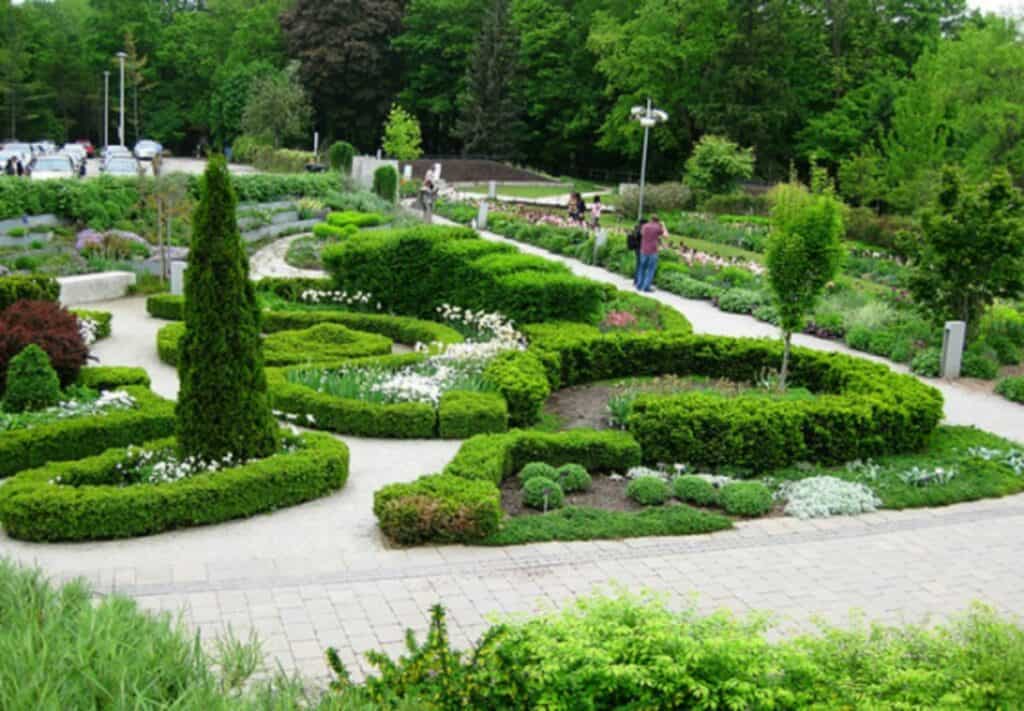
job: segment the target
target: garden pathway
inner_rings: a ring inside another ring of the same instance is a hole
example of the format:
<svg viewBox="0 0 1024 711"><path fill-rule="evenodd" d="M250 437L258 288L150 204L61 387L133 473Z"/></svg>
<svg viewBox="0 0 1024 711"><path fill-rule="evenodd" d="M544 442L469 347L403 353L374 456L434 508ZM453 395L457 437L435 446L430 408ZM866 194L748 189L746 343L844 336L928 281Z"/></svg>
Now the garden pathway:
<svg viewBox="0 0 1024 711"><path fill-rule="evenodd" d="M315 502L247 520L130 540L68 545L27 544L0 536L0 555L38 566L58 580L84 575L102 592L115 590L132 595L147 609L185 610L185 622L209 636L230 627L237 633L258 632L271 659L313 677L324 677L323 648L332 644L360 677L362 651L377 647L399 654L405 627L424 631L429 606L439 601L447 607L453 640L462 647L478 636L492 614L535 612L560 608L576 597L613 586L659 591L676 607L695 599L699 610L772 611L778 618L780 634L809 629L812 616L844 624L851 609L860 609L868 619L893 622L943 618L981 600L1008 614L1024 616L1024 579L1018 561L1024 546L1024 495L930 510L883 512L854 518L804 522L782 517L741 523L733 530L704 536L545 544L500 548L433 546L405 550L388 547L377 531L371 509L373 491L386 482L409 480L442 467L458 449L456 442L345 439L352 449L351 477L344 491ZM142 298L95 305L114 312L114 335L95 349L105 364L141 365L150 370L157 391L173 395L177 375L155 359L155 332L163 322L146 317ZM656 294L664 302L681 308L700 331L772 336L770 327L713 310L709 305ZM949 398L951 420L987 422L993 397L971 401ZM605 281L626 282L603 271L571 263L575 270Z"/></svg>
<svg viewBox="0 0 1024 711"><path fill-rule="evenodd" d="M298 234L275 241L259 250L250 259L250 275L252 279L259 279L265 277L284 277L291 278L310 277L315 278L325 276L322 271L296 268L286 263L285 257L291 244L298 239L309 236L309 234Z"/></svg>

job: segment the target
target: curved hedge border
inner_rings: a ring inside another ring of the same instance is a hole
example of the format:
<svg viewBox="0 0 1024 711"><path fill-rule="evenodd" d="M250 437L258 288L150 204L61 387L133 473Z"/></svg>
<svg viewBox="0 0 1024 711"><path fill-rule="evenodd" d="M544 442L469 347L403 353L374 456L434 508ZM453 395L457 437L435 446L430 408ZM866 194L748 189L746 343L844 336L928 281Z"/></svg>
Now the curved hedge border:
<svg viewBox="0 0 1024 711"><path fill-rule="evenodd" d="M374 493L374 511L383 532L396 542L407 544L430 542L475 542L497 533L503 516L498 484L528 462L542 461L555 465L577 463L594 472L627 469L640 463L641 447L629 433L611 431L601 432L578 430L562 433L548 433L515 430L504 434L480 435L467 440L442 474L425 476L413 482L387 485Z"/></svg>
<svg viewBox="0 0 1024 711"><path fill-rule="evenodd" d="M321 342L315 339L317 326L295 331L290 330L273 333L264 342L264 363L268 366L285 366L311 362L339 362L347 359L389 354L392 347L392 341L384 336L352 330L340 324L328 324L339 331L334 336L346 336L352 340L337 342ZM177 366L180 342L185 332L185 324L181 322L166 324L157 332L157 348L160 359L169 365Z"/></svg>
<svg viewBox="0 0 1024 711"><path fill-rule="evenodd" d="M107 449L168 436L175 432L174 403L159 397L147 389L139 386L127 386L122 388L136 399L137 406L133 409L116 411L100 416L74 418L27 429L13 430L0 433L0 478L6 477L26 469L47 463L79 459L97 454Z"/></svg>
<svg viewBox="0 0 1024 711"><path fill-rule="evenodd" d="M247 517L316 499L345 485L349 470L349 450L343 442L327 435L308 434L301 436L302 448L243 465L169 484L122 486L84 483L77 486L49 483L58 477L63 481L103 481L111 469L124 457L126 449L111 450L89 459L52 464L22 473L0 489L0 521L10 537L36 541L74 541L131 537ZM173 438L150 443L160 447L174 442Z"/></svg>

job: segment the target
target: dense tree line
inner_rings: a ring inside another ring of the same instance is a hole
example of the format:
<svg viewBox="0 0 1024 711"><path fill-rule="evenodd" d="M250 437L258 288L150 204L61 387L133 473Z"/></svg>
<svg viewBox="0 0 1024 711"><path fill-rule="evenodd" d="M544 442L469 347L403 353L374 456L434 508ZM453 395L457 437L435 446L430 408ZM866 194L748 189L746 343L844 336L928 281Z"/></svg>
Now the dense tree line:
<svg viewBox="0 0 1024 711"><path fill-rule="evenodd" d="M395 102L420 119L424 149L430 154L481 153L502 156L562 173L632 169L640 149L640 127L629 119L629 108L650 96L672 119L653 133L652 170L676 178L697 139L706 134L722 135L754 150L757 176L775 180L817 161L839 176L846 197L875 206L913 207L936 181L921 179L951 160L971 170L1003 164L1019 179L1024 153L1016 127L1024 110L1024 56L1017 27L1004 21L967 12L964 0L144 0L31 0L16 6L0 5L0 73L5 131L26 138L102 138L103 70L111 71L111 95L117 108L117 51L126 50L127 140L145 134L185 153L204 140L220 147L242 133L245 108L257 78L296 76L313 102L313 128L327 139L345 139L367 152L379 147L387 114Z"/></svg>

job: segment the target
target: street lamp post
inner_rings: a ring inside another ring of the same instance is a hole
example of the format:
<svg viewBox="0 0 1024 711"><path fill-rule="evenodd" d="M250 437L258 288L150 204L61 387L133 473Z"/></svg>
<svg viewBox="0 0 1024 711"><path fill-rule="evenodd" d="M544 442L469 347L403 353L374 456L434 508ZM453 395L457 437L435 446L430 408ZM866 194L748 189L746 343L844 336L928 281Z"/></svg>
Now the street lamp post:
<svg viewBox="0 0 1024 711"><path fill-rule="evenodd" d="M119 129L119 145L125 146L125 131L124 127L125 115L125 104L124 106L125 96L124 78L125 66L124 61L127 56L125 52L117 52L117 57L120 61L120 106Z"/></svg>
<svg viewBox="0 0 1024 711"><path fill-rule="evenodd" d="M652 102L649 97L645 106L634 106L631 110L631 118L638 121L644 129L644 135L642 159L638 213L637 221L642 220L643 215L644 195L646 175L647 155L649 140L649 132L652 127L668 120L668 114L663 111L652 106Z"/></svg>
<svg viewBox="0 0 1024 711"><path fill-rule="evenodd" d="M109 147L109 78L110 74L109 70L104 70L104 82L105 86L104 91L104 148Z"/></svg>

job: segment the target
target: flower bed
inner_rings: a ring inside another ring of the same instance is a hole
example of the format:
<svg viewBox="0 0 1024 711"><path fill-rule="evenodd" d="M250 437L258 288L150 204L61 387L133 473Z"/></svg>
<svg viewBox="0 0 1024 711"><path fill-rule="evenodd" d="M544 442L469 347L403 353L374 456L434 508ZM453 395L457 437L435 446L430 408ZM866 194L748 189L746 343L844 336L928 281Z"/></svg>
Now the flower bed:
<svg viewBox="0 0 1024 711"><path fill-rule="evenodd" d="M309 434L299 437L292 448L268 458L162 482L126 484L123 471L117 469L138 454L119 448L80 461L56 463L21 473L0 489L0 521L10 537L38 541L73 541L130 537L251 516L318 498L343 487L349 474L349 451L344 443L327 435ZM168 439L145 444L146 449L168 449L175 443Z"/></svg>
<svg viewBox="0 0 1024 711"><path fill-rule="evenodd" d="M170 435L174 430L174 405L143 387L127 386L122 389L134 399L135 407L111 411L101 416L84 416L60 420L30 428L0 432L0 478L49 462L59 462L91 456L110 448L117 447Z"/></svg>

